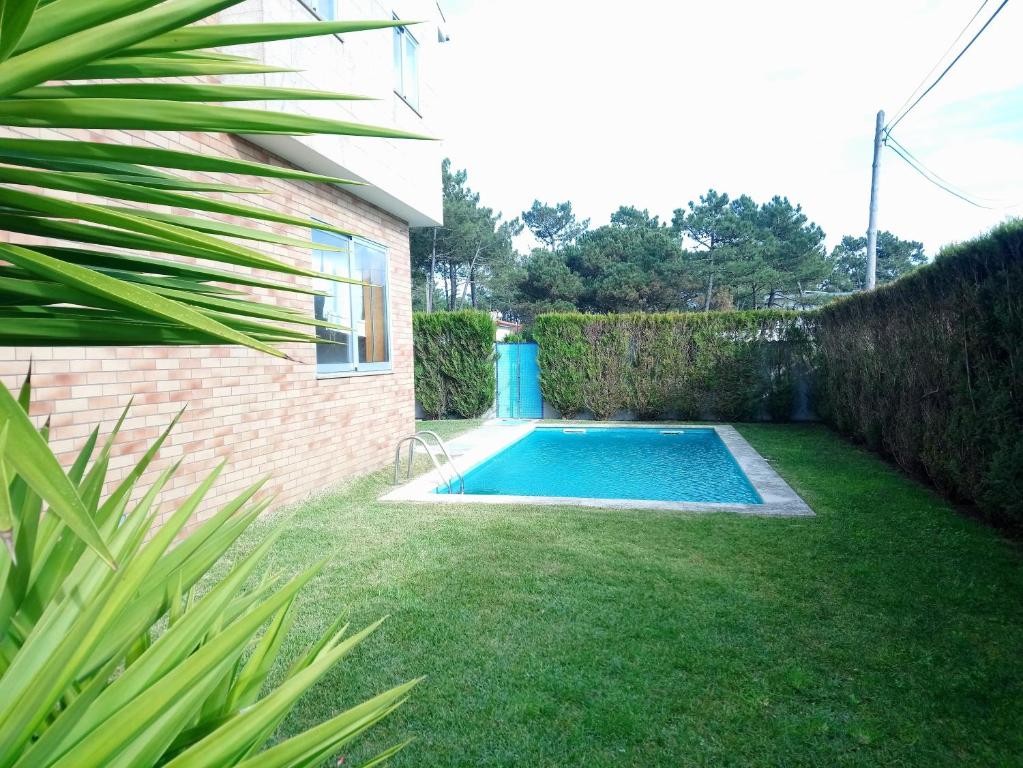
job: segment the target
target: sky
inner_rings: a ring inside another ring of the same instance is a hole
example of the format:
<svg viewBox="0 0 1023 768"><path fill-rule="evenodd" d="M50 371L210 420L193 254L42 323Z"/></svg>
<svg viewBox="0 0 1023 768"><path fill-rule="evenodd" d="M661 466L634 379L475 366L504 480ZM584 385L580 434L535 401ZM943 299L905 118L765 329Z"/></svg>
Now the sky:
<svg viewBox="0 0 1023 768"><path fill-rule="evenodd" d="M894 115L978 8L981 0L773 0L703 0L603 2L595 0L442 0L450 37L436 62L445 149L455 166L469 170L469 182L486 204L514 218L537 198L547 203L570 200L580 217L602 225L619 205L632 205L670 220L673 211L712 188L736 196L745 192L759 201L786 195L824 229L831 247L847 234L862 236L867 225L873 131L878 109ZM924 243L929 256L945 244L969 239L1007 218L1023 214L1023 2L1011 2L938 86L892 131L895 138L941 177L1000 209L977 209L930 184L888 149L882 156L879 228ZM957 51L1000 3L991 0Z"/></svg>

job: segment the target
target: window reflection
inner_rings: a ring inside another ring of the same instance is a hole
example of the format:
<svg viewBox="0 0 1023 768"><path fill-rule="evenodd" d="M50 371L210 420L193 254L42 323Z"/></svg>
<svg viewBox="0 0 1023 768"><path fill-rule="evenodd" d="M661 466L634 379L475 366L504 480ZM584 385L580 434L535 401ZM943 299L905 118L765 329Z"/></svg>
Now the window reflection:
<svg viewBox="0 0 1023 768"><path fill-rule="evenodd" d="M323 279L316 279L316 287L328 295L314 297L315 318L341 326L345 329L317 328L316 335L326 343L317 344L317 369L319 373L390 369L388 314L388 255L382 247L365 241L349 239L322 231L313 231L314 242L342 249L337 251L315 250L315 263L318 270L325 274L354 278L361 284L344 283Z"/></svg>

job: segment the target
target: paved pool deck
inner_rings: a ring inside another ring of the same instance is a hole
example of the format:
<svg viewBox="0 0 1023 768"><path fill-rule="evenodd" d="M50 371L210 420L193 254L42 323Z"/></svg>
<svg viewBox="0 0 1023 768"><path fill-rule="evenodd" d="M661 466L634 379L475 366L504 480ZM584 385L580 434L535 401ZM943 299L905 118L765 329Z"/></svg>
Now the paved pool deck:
<svg viewBox="0 0 1023 768"><path fill-rule="evenodd" d="M381 501L412 502L439 504L470 504L569 506L611 509L651 509L682 512L729 512L749 515L779 517L813 516L814 512L756 450L730 425L691 425L672 423L619 423L583 424L495 419L450 441L447 445L454 467L464 476L473 468L539 428L596 430L604 428L691 429L714 429L763 500L763 504L742 504L649 500L483 494L437 494L432 491L451 481L454 489L458 489L458 478L440 454L441 473L434 469L382 496ZM403 461L408 454L403 451Z"/></svg>

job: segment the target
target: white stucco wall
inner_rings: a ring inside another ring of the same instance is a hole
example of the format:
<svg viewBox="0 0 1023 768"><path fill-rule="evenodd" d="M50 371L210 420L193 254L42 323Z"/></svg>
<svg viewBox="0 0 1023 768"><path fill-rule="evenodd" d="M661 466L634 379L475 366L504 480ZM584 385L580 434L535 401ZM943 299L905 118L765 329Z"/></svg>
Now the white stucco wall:
<svg viewBox="0 0 1023 768"><path fill-rule="evenodd" d="M232 47L228 52L303 71L246 76L238 82L271 86L307 88L371 96L380 100L371 102L271 102L245 105L279 111L292 111L341 120L384 126L436 137L434 126L439 124L436 75L439 69L434 63L443 53L443 22L436 3L426 0L336 0L340 20L401 18L425 22L409 28L419 43L420 106L417 113L395 92L391 28L333 36ZM250 136L246 138L307 169L366 181L371 187L351 189L356 194L417 227L442 222L441 160L443 151L440 142L316 135L307 137ZM220 14L221 23L290 22L311 20L313 16L300 0L248 0Z"/></svg>

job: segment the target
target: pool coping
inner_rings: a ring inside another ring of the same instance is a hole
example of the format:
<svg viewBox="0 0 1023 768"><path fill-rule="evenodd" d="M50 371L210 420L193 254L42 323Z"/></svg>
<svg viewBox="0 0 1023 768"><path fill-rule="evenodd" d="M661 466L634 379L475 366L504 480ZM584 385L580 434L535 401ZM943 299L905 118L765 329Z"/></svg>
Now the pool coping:
<svg viewBox="0 0 1023 768"><path fill-rule="evenodd" d="M464 451L451 459L455 467L463 475L538 428L599 429L714 429L762 500L763 504L748 504L651 500L509 495L437 494L432 491L447 480L447 476L438 474L434 469L382 496L380 501L446 504L468 504L567 506L610 509L649 509L667 511L706 513L713 512L729 512L747 515L775 517L798 517L816 515L809 506L756 450L730 425L654 423L610 423L578 425L557 425L540 422L529 422L520 424L487 424L461 436L455 442L464 446Z"/></svg>

